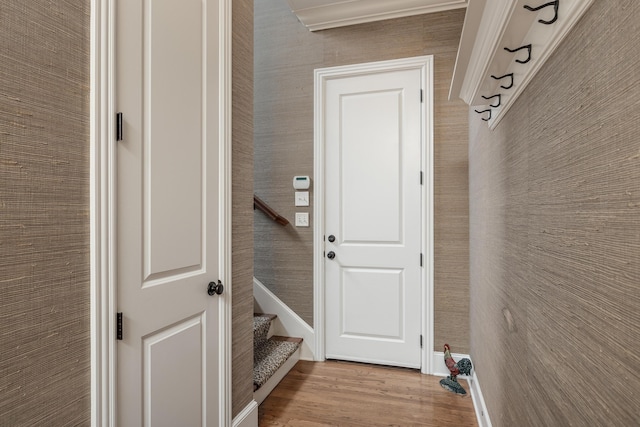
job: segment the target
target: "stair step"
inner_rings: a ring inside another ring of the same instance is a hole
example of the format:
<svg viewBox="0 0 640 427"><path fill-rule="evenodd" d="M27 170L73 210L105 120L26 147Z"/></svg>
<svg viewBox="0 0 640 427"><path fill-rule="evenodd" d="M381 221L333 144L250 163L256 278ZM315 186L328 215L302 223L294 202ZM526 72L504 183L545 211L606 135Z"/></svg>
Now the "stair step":
<svg viewBox="0 0 640 427"><path fill-rule="evenodd" d="M261 344L254 349L254 369L253 374L254 388L258 390L289 358L300 346L301 339L294 340L283 337L273 338L273 337L261 343Z"/></svg>
<svg viewBox="0 0 640 427"><path fill-rule="evenodd" d="M253 324L254 353L258 346L259 346L268 339L269 330L271 326L272 317L264 316L258 316L254 315Z"/></svg>
<svg viewBox="0 0 640 427"><path fill-rule="evenodd" d="M270 378L259 388L254 384L254 390L253 397L259 406L281 381L295 366L300 359L300 348L298 348Z"/></svg>
<svg viewBox="0 0 640 427"><path fill-rule="evenodd" d="M272 322L278 316L268 314L254 313L254 367L253 371L254 391L254 399L260 404L272 390L293 367L300 358L300 349L303 339L280 336L272 336Z"/></svg>
<svg viewBox="0 0 640 427"><path fill-rule="evenodd" d="M272 336L271 339L278 341L284 341L298 343L302 343L304 339L295 337L276 336Z"/></svg>
<svg viewBox="0 0 640 427"><path fill-rule="evenodd" d="M277 316L276 314L258 313L254 313L254 317L266 317L270 319L271 320L273 320L278 317Z"/></svg>

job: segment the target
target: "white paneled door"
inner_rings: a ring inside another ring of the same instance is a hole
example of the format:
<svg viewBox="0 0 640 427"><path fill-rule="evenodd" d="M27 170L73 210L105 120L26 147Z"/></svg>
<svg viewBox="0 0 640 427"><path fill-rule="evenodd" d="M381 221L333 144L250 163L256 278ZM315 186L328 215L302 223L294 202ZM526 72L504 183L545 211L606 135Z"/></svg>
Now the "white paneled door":
<svg viewBox="0 0 640 427"><path fill-rule="evenodd" d="M326 79L325 92L325 241L326 357L380 364L418 368L421 364L421 242L422 230L421 221L422 113L421 93L423 77L420 69L405 69L354 73Z"/></svg>
<svg viewBox="0 0 640 427"><path fill-rule="evenodd" d="M123 339L117 343L117 426L219 426L220 325L218 315L225 296L208 290L210 281L216 286L219 279L219 169L218 0L119 0L117 4L116 29L116 109L123 114L123 139L117 142L117 310L123 313Z"/></svg>

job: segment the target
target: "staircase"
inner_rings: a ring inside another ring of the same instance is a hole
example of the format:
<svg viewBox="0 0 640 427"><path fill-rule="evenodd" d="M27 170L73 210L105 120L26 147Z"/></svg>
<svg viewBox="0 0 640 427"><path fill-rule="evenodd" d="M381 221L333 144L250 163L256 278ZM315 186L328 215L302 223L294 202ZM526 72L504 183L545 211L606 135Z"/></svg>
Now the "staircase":
<svg viewBox="0 0 640 427"><path fill-rule="evenodd" d="M300 358L300 346L302 342L302 338L293 338L278 336L272 336L273 324L278 316L265 314L254 314L253 330L254 334L254 368L253 372L254 390L254 399L259 405L293 367Z"/></svg>

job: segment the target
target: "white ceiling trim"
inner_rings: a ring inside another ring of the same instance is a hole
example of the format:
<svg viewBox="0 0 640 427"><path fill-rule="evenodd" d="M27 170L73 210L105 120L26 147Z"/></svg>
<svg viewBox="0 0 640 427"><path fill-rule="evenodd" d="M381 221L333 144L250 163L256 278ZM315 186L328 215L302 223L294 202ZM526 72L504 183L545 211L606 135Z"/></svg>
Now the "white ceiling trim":
<svg viewBox="0 0 640 427"><path fill-rule="evenodd" d="M377 0L287 0L292 11L298 17L299 21L311 31L320 30L382 20L462 8L467 6L469 0L389 0L385 1Z"/></svg>

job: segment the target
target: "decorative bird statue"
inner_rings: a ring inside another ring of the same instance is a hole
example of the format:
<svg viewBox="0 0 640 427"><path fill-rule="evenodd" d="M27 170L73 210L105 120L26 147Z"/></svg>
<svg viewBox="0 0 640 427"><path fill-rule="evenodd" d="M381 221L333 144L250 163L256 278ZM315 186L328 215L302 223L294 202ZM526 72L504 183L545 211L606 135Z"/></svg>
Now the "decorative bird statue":
<svg viewBox="0 0 640 427"><path fill-rule="evenodd" d="M464 358L457 362L452 358L449 345L444 343L444 360L446 365L450 372L450 375L440 381L441 386L446 389L457 394L466 395L466 390L457 382L457 377L459 374L468 375L470 374L472 366L471 362L468 358Z"/></svg>

